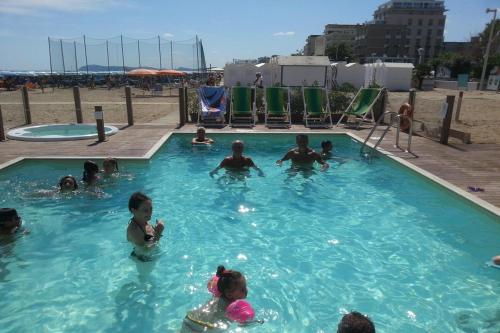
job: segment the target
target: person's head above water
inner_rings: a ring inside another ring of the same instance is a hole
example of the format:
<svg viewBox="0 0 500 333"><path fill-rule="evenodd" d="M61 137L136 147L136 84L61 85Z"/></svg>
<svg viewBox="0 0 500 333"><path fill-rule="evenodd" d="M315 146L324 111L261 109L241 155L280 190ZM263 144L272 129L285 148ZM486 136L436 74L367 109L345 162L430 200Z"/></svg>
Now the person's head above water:
<svg viewBox="0 0 500 333"><path fill-rule="evenodd" d="M218 278L217 284L217 288L223 297L230 301L241 299L245 299L247 297L247 293L246 280L242 273L232 270L226 270L223 265L218 266L216 275Z"/></svg>
<svg viewBox="0 0 500 333"><path fill-rule="evenodd" d="M375 327L372 321L368 317L358 312L354 311L344 315L339 324L338 327L337 333L375 333Z"/></svg>
<svg viewBox="0 0 500 333"><path fill-rule="evenodd" d="M197 130L197 139L199 140L203 140L205 139L206 131L204 127L199 127Z"/></svg>
<svg viewBox="0 0 500 333"><path fill-rule="evenodd" d="M233 140L232 147L233 155L238 157L242 156L244 148L244 144L243 141L239 140L235 140L234 142Z"/></svg>
<svg viewBox="0 0 500 333"><path fill-rule="evenodd" d="M84 169L83 176L82 180L85 182L91 182L95 177L99 171L99 169L98 165L94 162L90 160L87 160L84 164Z"/></svg>
<svg viewBox="0 0 500 333"><path fill-rule="evenodd" d="M308 136L304 134L300 134L296 136L296 143L299 148L307 148L309 142L308 140Z"/></svg>
<svg viewBox="0 0 500 333"><path fill-rule="evenodd" d="M69 175L62 177L59 182L59 187L61 191L73 191L78 189L78 185L76 180L72 175Z"/></svg>
<svg viewBox="0 0 500 333"><path fill-rule="evenodd" d="M141 223L146 223L151 219L153 207L152 206L152 200L146 195L140 192L136 192L131 195L129 200L128 207L133 216L134 221Z"/></svg>
<svg viewBox="0 0 500 333"><path fill-rule="evenodd" d="M0 208L0 231L5 233L5 232L9 233L13 232L21 226L21 219L16 210L17 209L11 208Z"/></svg>
<svg viewBox="0 0 500 333"><path fill-rule="evenodd" d="M323 140L321 143L322 150L328 152L332 150L333 146L331 141L329 140Z"/></svg>
<svg viewBox="0 0 500 333"><path fill-rule="evenodd" d="M104 173L109 174L111 174L118 171L118 162L116 158L109 157L103 160L103 169Z"/></svg>

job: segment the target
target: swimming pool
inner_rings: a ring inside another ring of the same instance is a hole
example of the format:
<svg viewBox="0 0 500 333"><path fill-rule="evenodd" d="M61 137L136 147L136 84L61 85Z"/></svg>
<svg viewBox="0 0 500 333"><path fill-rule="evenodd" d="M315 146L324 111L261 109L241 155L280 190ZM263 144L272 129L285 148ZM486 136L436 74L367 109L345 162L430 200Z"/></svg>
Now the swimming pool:
<svg viewBox="0 0 500 333"><path fill-rule="evenodd" d="M39 125L16 128L9 131L6 136L10 139L25 141L59 141L78 140L96 138L98 137L96 126L95 124L78 124L72 123L70 124L53 124ZM117 127L106 125L104 129L106 135L115 135L118 131Z"/></svg>
<svg viewBox="0 0 500 333"><path fill-rule="evenodd" d="M379 332L499 332L500 322L500 270L487 267L483 264L500 250L500 225L498 219L386 158L376 158L370 165L358 157L359 143L344 135L309 135L313 148L326 137L334 142L336 154L345 159L343 165L333 161L330 171L294 175L273 164L294 142L294 135L209 135L217 140L212 148L190 147L190 135L174 134L149 162L120 162L127 175L104 184L100 193L84 193L68 197L44 197L32 193L57 183L60 176L69 173L80 175L82 161L27 161L0 172L0 206L16 206L32 234L21 237L14 243L1 245L0 302L0 332L91 332L173 332L179 329L186 312L210 298L205 285L219 263L240 270L247 276L250 300L265 325L242 330L250 332L335 332L337 323L345 311L356 310L371 315ZM125 241L125 229L130 216L127 210L128 196L136 190L143 190L154 199L154 218L163 217L167 223L160 251L152 263L136 263L129 257L131 246ZM220 173L212 180L207 173L229 153L229 143L238 137L246 142L246 151L265 172L265 177L251 176L242 181Z"/></svg>

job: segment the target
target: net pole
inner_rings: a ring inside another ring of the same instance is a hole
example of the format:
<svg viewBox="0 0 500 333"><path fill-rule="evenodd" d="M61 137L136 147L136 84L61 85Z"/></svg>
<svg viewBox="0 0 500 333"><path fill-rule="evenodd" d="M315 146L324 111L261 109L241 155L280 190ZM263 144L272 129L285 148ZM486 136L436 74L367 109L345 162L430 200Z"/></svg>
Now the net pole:
<svg viewBox="0 0 500 333"><path fill-rule="evenodd" d="M198 37L196 34L196 58L197 70L198 74L200 73L199 62L199 48L198 41Z"/></svg>
<svg viewBox="0 0 500 333"><path fill-rule="evenodd" d="M159 59L159 69L162 69L161 52L161 46L160 37L158 34L158 43Z"/></svg>
<svg viewBox="0 0 500 333"><path fill-rule="evenodd" d="M74 52L75 60L76 74L78 75L79 72L78 67L77 56L76 45L76 41L74 41Z"/></svg>
<svg viewBox="0 0 500 333"><path fill-rule="evenodd" d="M86 64L86 70L87 76L89 71L88 68L88 61L87 52L86 37L87 36L83 35L84 43L85 58Z"/></svg>
<svg viewBox="0 0 500 333"><path fill-rule="evenodd" d="M173 64L173 43L174 42L170 41L170 47L171 63L171 69L174 69Z"/></svg>
<svg viewBox="0 0 500 333"><path fill-rule="evenodd" d="M121 47L122 59L123 73L125 74L126 71L125 70L124 52L123 43L123 37L124 36L120 35L121 43Z"/></svg>
<svg viewBox="0 0 500 333"><path fill-rule="evenodd" d="M64 54L63 50L62 39L60 39L60 46L62 58L63 72L64 75L65 73L65 67Z"/></svg>
<svg viewBox="0 0 500 333"><path fill-rule="evenodd" d="M138 56L139 68L141 68L141 59L140 46L140 42L138 39L137 44L138 52Z"/></svg>
<svg viewBox="0 0 500 333"><path fill-rule="evenodd" d="M48 37L48 41L49 53L49 58L50 66L51 76L53 75L53 71L52 62L51 50L50 37Z"/></svg>
<svg viewBox="0 0 500 333"><path fill-rule="evenodd" d="M109 55L109 51L108 40L106 40L106 44L107 56L107 62L108 70L108 74L110 74L110 66Z"/></svg>

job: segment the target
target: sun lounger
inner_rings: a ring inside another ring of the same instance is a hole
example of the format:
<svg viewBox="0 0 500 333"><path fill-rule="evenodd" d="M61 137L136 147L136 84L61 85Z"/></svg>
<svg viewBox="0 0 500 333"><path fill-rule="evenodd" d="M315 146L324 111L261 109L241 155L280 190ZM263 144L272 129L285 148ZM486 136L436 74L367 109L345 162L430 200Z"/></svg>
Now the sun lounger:
<svg viewBox="0 0 500 333"><path fill-rule="evenodd" d="M373 88L361 88L355 96L347 108L343 113L336 125L339 126L344 117L354 116L358 121L358 127L363 122L369 121L367 122L375 123L376 120L373 111L373 107L375 103L381 95L383 89Z"/></svg>
<svg viewBox="0 0 500 333"><path fill-rule="evenodd" d="M302 91L303 93L305 126L309 128L332 128L332 119L330 110L328 94L325 88L315 87L303 87Z"/></svg>
<svg viewBox="0 0 500 333"><path fill-rule="evenodd" d="M227 101L227 90L223 87L215 87L203 86L198 89L198 95L200 103L200 110L198 114L198 126L223 126L225 121L224 114L225 116Z"/></svg>
<svg viewBox="0 0 500 333"><path fill-rule="evenodd" d="M279 87L269 87L265 89L265 126L269 128L291 128L290 102L290 92L289 88Z"/></svg>
<svg viewBox="0 0 500 333"><path fill-rule="evenodd" d="M255 89L247 87L232 87L231 92L231 105L230 110L229 125L235 127L239 126L246 127L251 127L255 126Z"/></svg>

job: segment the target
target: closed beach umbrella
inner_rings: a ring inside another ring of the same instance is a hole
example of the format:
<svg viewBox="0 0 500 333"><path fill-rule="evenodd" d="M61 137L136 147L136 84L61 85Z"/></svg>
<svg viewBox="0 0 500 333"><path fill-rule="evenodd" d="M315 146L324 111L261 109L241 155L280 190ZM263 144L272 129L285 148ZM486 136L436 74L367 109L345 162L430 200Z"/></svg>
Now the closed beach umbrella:
<svg viewBox="0 0 500 333"><path fill-rule="evenodd" d="M158 72L157 70L145 69L135 69L128 72L127 73L128 76L154 76L158 74Z"/></svg>
<svg viewBox="0 0 500 333"><path fill-rule="evenodd" d="M173 70L159 70L158 73L159 75L170 76L174 76L181 77L186 75L186 73L181 71Z"/></svg>

